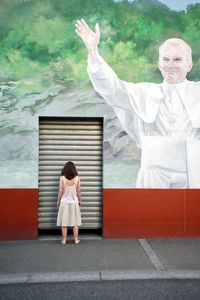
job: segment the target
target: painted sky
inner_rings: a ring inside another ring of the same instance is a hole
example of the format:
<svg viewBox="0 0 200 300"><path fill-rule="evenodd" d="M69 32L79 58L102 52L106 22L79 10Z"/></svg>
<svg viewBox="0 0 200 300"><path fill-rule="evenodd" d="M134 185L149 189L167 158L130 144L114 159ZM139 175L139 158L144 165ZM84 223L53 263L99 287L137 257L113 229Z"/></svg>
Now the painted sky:
<svg viewBox="0 0 200 300"><path fill-rule="evenodd" d="M174 10L180 11L181 10L185 10L187 6L191 4L200 3L200 1L190 0L158 0L168 6L170 8Z"/></svg>

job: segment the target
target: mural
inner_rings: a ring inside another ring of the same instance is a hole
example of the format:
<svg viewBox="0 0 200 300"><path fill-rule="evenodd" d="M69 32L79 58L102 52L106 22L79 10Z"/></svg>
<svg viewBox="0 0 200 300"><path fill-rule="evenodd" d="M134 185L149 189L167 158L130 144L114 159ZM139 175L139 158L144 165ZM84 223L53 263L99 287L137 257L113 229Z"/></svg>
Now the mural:
<svg viewBox="0 0 200 300"><path fill-rule="evenodd" d="M86 69L87 52L74 31L75 22L84 16L92 28L97 21L101 27L101 54L123 80L134 82L154 82L159 83L163 80L160 73L156 67L159 44L166 39L172 37L182 38L190 44L193 50L193 69L188 78L197 82L200 77L199 35L200 25L200 6L199 1L195 1L183 10L175 10L167 5L167 1L157 1L137 0L133 1L95 0L62 0L58 1L48 0L13 0L0 2L1 41L0 52L0 110L0 187L38 187L38 116L104 116L104 187L134 187L140 163L140 152L133 141L122 128L113 111L94 91L87 74Z"/></svg>

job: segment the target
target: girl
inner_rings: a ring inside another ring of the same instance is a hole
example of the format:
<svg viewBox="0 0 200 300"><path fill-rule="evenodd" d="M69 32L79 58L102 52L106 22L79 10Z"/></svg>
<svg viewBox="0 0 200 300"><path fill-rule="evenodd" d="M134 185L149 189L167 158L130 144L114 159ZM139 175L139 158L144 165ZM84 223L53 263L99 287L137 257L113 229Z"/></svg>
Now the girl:
<svg viewBox="0 0 200 300"><path fill-rule="evenodd" d="M73 236L75 245L80 243L80 240L78 238L78 232L79 228L77 227L82 224L80 211L81 201L80 179L77 172L75 164L72 162L67 162L64 166L61 173L59 188L57 204L58 210L57 222L57 226L61 226L62 234L62 239L61 243L66 245L67 237L67 226L73 226Z"/></svg>

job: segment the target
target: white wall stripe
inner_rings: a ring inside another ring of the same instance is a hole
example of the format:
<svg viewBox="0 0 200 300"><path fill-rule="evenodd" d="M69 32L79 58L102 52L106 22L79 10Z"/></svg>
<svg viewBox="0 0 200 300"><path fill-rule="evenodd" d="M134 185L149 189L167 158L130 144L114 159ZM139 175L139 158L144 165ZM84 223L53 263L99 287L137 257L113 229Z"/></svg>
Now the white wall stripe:
<svg viewBox="0 0 200 300"><path fill-rule="evenodd" d="M156 270L161 271L165 270L164 269L164 267L154 251L147 241L146 239L138 239L138 240L140 243L142 247L148 256L154 266L155 266Z"/></svg>

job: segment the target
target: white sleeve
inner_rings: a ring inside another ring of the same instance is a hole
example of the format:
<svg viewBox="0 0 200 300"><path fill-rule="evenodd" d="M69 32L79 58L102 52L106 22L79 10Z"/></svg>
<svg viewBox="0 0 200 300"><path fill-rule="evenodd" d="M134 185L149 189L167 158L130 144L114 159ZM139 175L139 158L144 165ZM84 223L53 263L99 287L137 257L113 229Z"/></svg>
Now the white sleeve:
<svg viewBox="0 0 200 300"><path fill-rule="evenodd" d="M144 82L140 83L132 83L120 80L114 72L104 60L100 55L97 59L88 58L88 74L92 83L94 88L101 97L105 99L107 103L113 107L113 109L118 109L127 111L134 114L134 118L139 118L143 121L149 123L153 122L157 114L159 108L160 102L163 96L162 90L160 85L155 83L148 83Z"/></svg>
<svg viewBox="0 0 200 300"><path fill-rule="evenodd" d="M109 105L121 108L122 109L130 111L133 111L133 108L131 104L129 95L130 91L135 94L135 96L138 100L139 96L137 93L137 88L134 88L134 84L123 81L119 79L115 73L110 67L104 60L100 55L97 59L93 59L88 56L88 67L87 69L89 77L92 83L95 90L100 96L104 98Z"/></svg>
<svg viewBox="0 0 200 300"><path fill-rule="evenodd" d="M140 144L139 133L139 123L141 122L136 113L130 102L131 98L129 94L130 87L132 93L134 93L134 89L131 88L133 84L120 80L114 72L104 60L100 55L97 59L93 59L88 56L88 66L87 71L94 88L98 94L105 99L108 104L111 105L117 117L120 122L122 127L132 139L136 141L137 144ZM135 95L138 100L140 98Z"/></svg>
<svg viewBox="0 0 200 300"><path fill-rule="evenodd" d="M136 83L136 84L120 80L114 72L104 60L100 55L97 59L88 58L88 66L87 71L94 88L99 95L106 100L107 103L112 106L124 130L139 144L139 140L141 129L143 126L143 122L150 123L154 121L158 111L160 102L163 96L161 88L158 84L150 83Z"/></svg>

